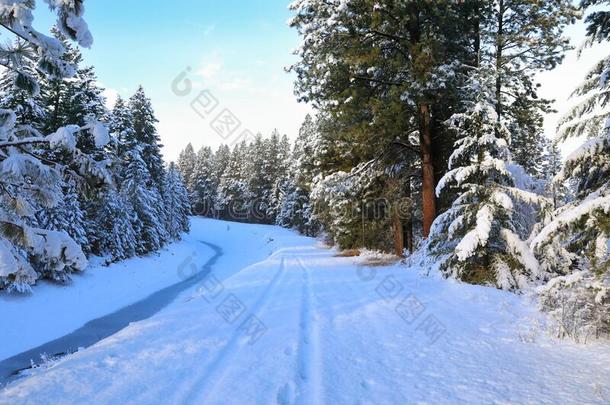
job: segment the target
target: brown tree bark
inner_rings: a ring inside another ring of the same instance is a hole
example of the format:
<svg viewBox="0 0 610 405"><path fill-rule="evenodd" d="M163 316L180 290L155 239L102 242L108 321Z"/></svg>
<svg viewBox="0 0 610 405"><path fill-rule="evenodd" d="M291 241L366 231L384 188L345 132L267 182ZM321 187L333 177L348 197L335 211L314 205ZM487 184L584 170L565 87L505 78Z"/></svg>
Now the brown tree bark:
<svg viewBox="0 0 610 405"><path fill-rule="evenodd" d="M420 130L419 130L421 149L422 171L422 188L423 210L423 235L425 239L429 236L431 227L436 215L436 201L434 167L433 162L431 124L430 108L428 104L420 104L419 109L419 122Z"/></svg>
<svg viewBox="0 0 610 405"><path fill-rule="evenodd" d="M399 210L396 206L393 210L393 221L392 219L393 226L394 242L395 254L400 257L404 257L404 253L403 255L405 245L404 242L403 225Z"/></svg>
<svg viewBox="0 0 610 405"><path fill-rule="evenodd" d="M412 220L409 220L405 226L404 225L403 229L405 248L410 252L408 253L412 254L414 250L413 231L413 224Z"/></svg>
<svg viewBox="0 0 610 405"><path fill-rule="evenodd" d="M408 210L403 210L403 212L407 211L407 217L403 225L403 233L404 247L412 254L414 250L413 233L413 207L412 190L411 179L409 179L407 183L406 196L409 200Z"/></svg>

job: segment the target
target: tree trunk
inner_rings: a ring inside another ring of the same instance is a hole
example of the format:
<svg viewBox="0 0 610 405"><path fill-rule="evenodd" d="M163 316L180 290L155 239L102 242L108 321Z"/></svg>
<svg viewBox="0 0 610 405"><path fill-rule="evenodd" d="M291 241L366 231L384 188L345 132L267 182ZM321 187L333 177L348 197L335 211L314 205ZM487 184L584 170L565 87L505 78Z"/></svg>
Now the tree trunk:
<svg viewBox="0 0 610 405"><path fill-rule="evenodd" d="M481 59L481 33L480 10L478 6L475 6L475 10L474 33L474 47L475 63L474 65L478 68L480 67Z"/></svg>
<svg viewBox="0 0 610 405"><path fill-rule="evenodd" d="M393 226L394 242L395 254L400 257L404 257L404 249L405 245L404 244L403 225L402 221L398 207L394 207L396 208L392 210L393 212Z"/></svg>
<svg viewBox="0 0 610 405"><path fill-rule="evenodd" d="M498 22L496 37L496 53L495 57L496 79L495 87L496 95L496 110L498 122L500 122L503 111L501 98L502 94L502 77L501 73L504 42L503 33L504 29L503 24L504 23L503 18L505 11L504 0L499 0L498 7L497 24Z"/></svg>
<svg viewBox="0 0 610 405"><path fill-rule="evenodd" d="M407 186L407 191L406 195L409 200L408 216L403 226L403 233L404 245L407 250L412 254L414 245L413 240L413 204L411 180L409 178Z"/></svg>
<svg viewBox="0 0 610 405"><path fill-rule="evenodd" d="M410 252L408 253L413 254L414 249L413 232L413 221L409 220L405 226L404 225L403 229L405 248Z"/></svg>
<svg viewBox="0 0 610 405"><path fill-rule="evenodd" d="M431 122L430 109L428 104L421 104L419 107L419 122L420 130L419 130L421 149L422 171L422 188L423 210L423 237L427 238L430 233L431 226L436 216L436 203L434 167L432 157L432 145Z"/></svg>

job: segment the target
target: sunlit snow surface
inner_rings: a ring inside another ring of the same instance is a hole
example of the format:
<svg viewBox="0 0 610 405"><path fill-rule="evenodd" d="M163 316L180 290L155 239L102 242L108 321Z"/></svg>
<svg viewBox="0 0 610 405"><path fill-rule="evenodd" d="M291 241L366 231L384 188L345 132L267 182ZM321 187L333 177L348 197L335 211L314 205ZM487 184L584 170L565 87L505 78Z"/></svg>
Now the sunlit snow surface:
<svg viewBox="0 0 610 405"><path fill-rule="evenodd" d="M277 227L238 224L193 218L193 231L185 241L164 251L160 256L129 261L120 271L99 268L67 288L35 287L33 297L20 300L0 299L3 314L0 347L6 357L51 337L15 339L49 329L55 334L67 333L80 325L63 318L97 317L112 299L114 287L123 305L132 297L148 295L139 290L171 285L213 254L198 239L220 246L224 251L204 283L186 291L160 313L130 326L94 346L34 370L0 392L0 403L80 403L93 400L97 403L319 404L494 403L610 403L610 347L604 344L582 346L546 337L535 305L526 298L499 291L421 275L427 270L418 264L377 267L361 266L366 258L336 257L336 252L324 248L316 241ZM5 309L22 311L21 315L9 314L9 320L26 319L13 325L7 321ZM48 320L45 303L56 313ZM98 305L99 311L82 309ZM121 271L137 276L121 276Z"/></svg>

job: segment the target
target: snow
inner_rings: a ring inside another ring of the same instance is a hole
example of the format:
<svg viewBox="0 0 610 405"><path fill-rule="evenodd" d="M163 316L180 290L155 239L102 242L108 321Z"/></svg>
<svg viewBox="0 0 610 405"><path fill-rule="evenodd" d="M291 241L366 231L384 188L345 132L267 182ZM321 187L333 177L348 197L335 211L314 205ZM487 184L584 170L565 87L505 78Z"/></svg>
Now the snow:
<svg viewBox="0 0 610 405"><path fill-rule="evenodd" d="M29 155L18 153L12 153L0 163L0 173L8 178L23 178L33 171L37 170L48 173L51 170L41 165L37 159Z"/></svg>
<svg viewBox="0 0 610 405"><path fill-rule="evenodd" d="M72 275L72 283L64 286L41 281L34 287L32 295L24 296L0 292L0 305L2 316L0 323L0 361L17 354L69 333L92 319L105 315L145 297L160 289L181 281L178 269L188 257L194 265L202 265L212 254L211 250L202 246L199 233L196 237L187 234L182 242L175 243L166 248L158 255L131 259L104 267L102 258L93 258L88 268L82 273Z"/></svg>
<svg viewBox="0 0 610 405"><path fill-rule="evenodd" d="M550 236L567 224L575 222L594 211L599 210L607 214L610 213L610 195L604 196L597 193L593 193L581 203L568 210L564 211L551 222L542 229L539 233L532 241L531 245L532 249L535 249L548 240Z"/></svg>
<svg viewBox="0 0 610 405"><path fill-rule="evenodd" d="M76 277L72 287L36 286L34 296L19 299L2 297L3 326L0 330L0 350L6 355L32 345L12 342L40 334L32 324L46 319L45 325L64 323L63 330L53 325L56 334L69 330L61 316L48 316L70 310L84 322L92 304L97 315L133 300L138 295L175 280L177 266L191 261L204 262L211 252L198 241L216 244L224 250L206 283L184 293L169 306L147 320L137 322L93 346L39 368L0 391L0 404L41 403L127 403L286 404L520 403L603 404L610 400L610 352L607 345L581 345L549 338L543 331L544 318L529 297L419 274L424 270L415 259L408 265L373 267L364 265L366 258L339 257L316 241L277 227L229 223L205 219L192 219L192 232L184 242L173 245L159 256L131 260L107 269L99 268ZM226 301L237 305L243 312L224 311ZM5 315L23 320L14 325ZM263 324L254 324L252 314ZM23 310L20 317L10 314Z"/></svg>
<svg viewBox="0 0 610 405"><path fill-rule="evenodd" d="M83 270L87 267L88 262L80 247L66 232L53 231L38 229L28 228L25 233L28 240L28 245L32 247L33 251L41 255L44 262L56 261L62 259L61 265L67 267L71 267L77 270Z"/></svg>
<svg viewBox="0 0 610 405"><path fill-rule="evenodd" d="M574 162L588 158L596 155L601 153L606 145L610 143L610 133L606 134L606 135L590 139L585 142L568 156L566 159L566 162Z"/></svg>
<svg viewBox="0 0 610 405"><path fill-rule="evenodd" d="M12 246L8 241L4 239L0 239L0 276L5 277L15 272L15 269L19 269L21 267L25 264L27 265L24 261L19 259L19 257L14 254L14 250ZM33 269L29 265L27 267L30 273L34 273Z"/></svg>
<svg viewBox="0 0 610 405"><path fill-rule="evenodd" d="M537 260L532 252L526 243L521 240L518 235L515 234L509 230L503 229L501 233L506 242L509 249L520 258L520 262L524 264L525 268L529 271L531 275L535 276L539 274L539 264Z"/></svg>
<svg viewBox="0 0 610 405"><path fill-rule="evenodd" d="M96 123L91 124L91 129L93 136L96 148L101 148L109 143L110 139L108 128L103 124L99 122L94 122Z"/></svg>
<svg viewBox="0 0 610 405"><path fill-rule="evenodd" d="M487 205L483 205L477 213L476 227L467 233L456 247L455 250L457 256L460 261L464 261L471 257L479 246L485 246L487 243L493 220L493 214L491 208Z"/></svg>
<svg viewBox="0 0 610 405"><path fill-rule="evenodd" d="M46 137L46 140L49 141L51 148L61 147L69 151L74 151L76 148L76 140L75 133L81 129L75 125L68 125L68 126L59 128L56 132Z"/></svg>

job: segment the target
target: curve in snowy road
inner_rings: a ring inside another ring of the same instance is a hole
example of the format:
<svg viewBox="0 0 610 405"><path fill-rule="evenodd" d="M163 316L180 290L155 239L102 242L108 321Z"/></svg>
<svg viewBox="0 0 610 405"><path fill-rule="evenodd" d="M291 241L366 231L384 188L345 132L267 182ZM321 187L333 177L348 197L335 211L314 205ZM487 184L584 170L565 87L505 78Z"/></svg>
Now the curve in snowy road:
<svg viewBox="0 0 610 405"><path fill-rule="evenodd" d="M182 281L160 290L143 299L105 316L92 320L80 328L64 336L43 344L33 349L21 353L0 362L0 387L17 377L18 372L32 367L32 361L39 360L41 355L62 355L73 352L81 348L86 348L122 330L131 323L148 319L172 303L180 293L202 281L210 273L213 266L223 254L223 249L216 245L202 241L203 244L211 248L215 254L202 266L200 271Z"/></svg>

